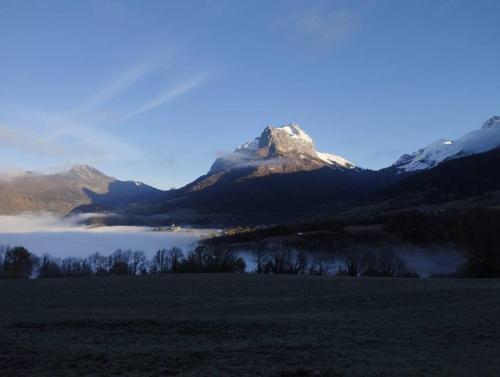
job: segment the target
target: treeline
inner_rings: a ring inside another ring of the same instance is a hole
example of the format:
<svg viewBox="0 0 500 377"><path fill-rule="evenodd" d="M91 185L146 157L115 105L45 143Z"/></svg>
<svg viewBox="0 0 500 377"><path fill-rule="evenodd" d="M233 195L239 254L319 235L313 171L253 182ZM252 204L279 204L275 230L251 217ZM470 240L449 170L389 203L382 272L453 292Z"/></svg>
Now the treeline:
<svg viewBox="0 0 500 377"><path fill-rule="evenodd" d="M464 277L481 278L500 278L500 213L499 209L477 208L478 209L450 210L443 210L432 213L417 211L410 211L396 214L387 218L387 226L389 230L404 240L413 244L426 246L439 244L443 245L452 244L465 251L466 262L459 274Z"/></svg>
<svg viewBox="0 0 500 377"><path fill-rule="evenodd" d="M237 256L232 252L200 246L185 256L182 250L176 247L169 249L158 250L150 260L143 250L118 250L107 256L101 254L97 252L86 258L69 257L65 258L55 258L46 253L40 257L30 252L23 247L0 247L0 278L22 279L35 278L80 277L114 275L137 275L171 273L235 273L245 272L246 266L244 259Z"/></svg>
<svg viewBox="0 0 500 377"><path fill-rule="evenodd" d="M246 244L252 246L264 243L269 239L280 239L289 247L311 251L329 250L333 251L356 248L360 245L381 245L385 244L404 245L426 248L435 246L459 250L466 262L454 276L476 278L500 278L500 211L497 206L488 208L477 208L421 210L412 210L387 213L326 218L308 222L247 229L235 228L223 236L203 240L205 244L215 247L230 247ZM371 259L383 259L378 253L375 257L368 254L364 256L354 255L350 263L352 271L358 270L358 275L391 275L383 265L382 261L377 262L378 267L373 270ZM498 198L492 194L485 198L495 204ZM350 270L346 264L345 269Z"/></svg>
<svg viewBox="0 0 500 377"><path fill-rule="evenodd" d="M21 247L0 247L0 278L24 279L35 278L84 277L114 275L135 275L181 273L243 273L248 269L245 260L237 252L200 245L186 255L180 248L160 249L149 259L143 250L117 250L109 255L103 255L97 252L85 258L70 257L64 258L55 258L48 254L38 256ZM305 253L282 245L269 244L258 247L247 254L254 265L252 272L264 274L330 275L358 277L363 276L394 277L418 277L416 273L409 269L400 257L390 249L382 250L365 249L351 252L341 258L330 253Z"/></svg>
<svg viewBox="0 0 500 377"><path fill-rule="evenodd" d="M256 266L255 273L292 274L329 275L357 277L418 277L417 273L407 266L404 260L399 257L391 248L375 249L366 247L358 250L352 250L341 257L336 257L329 253L307 253L284 247L268 245L261 245L252 252L254 262Z"/></svg>

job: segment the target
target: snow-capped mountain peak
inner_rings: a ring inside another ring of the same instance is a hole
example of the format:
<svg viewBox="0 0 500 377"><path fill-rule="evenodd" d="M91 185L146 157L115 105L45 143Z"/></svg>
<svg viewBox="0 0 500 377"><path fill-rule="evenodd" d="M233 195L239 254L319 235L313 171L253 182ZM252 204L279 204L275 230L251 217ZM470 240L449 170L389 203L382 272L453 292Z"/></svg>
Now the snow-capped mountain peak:
<svg viewBox="0 0 500 377"><path fill-rule="evenodd" d="M485 152L500 147L500 116L494 116L484 123L481 129L470 132L456 140L441 139L411 154L401 156L393 166L397 168L400 172L408 172L429 169L447 160Z"/></svg>
<svg viewBox="0 0 500 377"><path fill-rule="evenodd" d="M291 123L291 124L276 128L277 132L286 132L289 136L290 137L295 139L299 139L307 143L313 143L313 139L305 132L303 131L297 123Z"/></svg>
<svg viewBox="0 0 500 377"><path fill-rule="evenodd" d="M489 129L500 128L500 116L493 116L487 121L483 124L482 129Z"/></svg>
<svg viewBox="0 0 500 377"><path fill-rule="evenodd" d="M258 150L259 146L259 139L258 137L251 141L249 141L239 146L236 150L237 151L242 151L246 150L250 151L254 151Z"/></svg>
<svg viewBox="0 0 500 377"><path fill-rule="evenodd" d="M294 165L298 169L299 166L309 169L317 168L325 166L329 166L337 168L352 168L356 166L342 157L331 154L318 152L315 148L313 139L296 123L292 123L279 127L266 127L260 136L239 146L235 151L218 158L211 168L210 173L214 173L233 169L257 166L289 166Z"/></svg>

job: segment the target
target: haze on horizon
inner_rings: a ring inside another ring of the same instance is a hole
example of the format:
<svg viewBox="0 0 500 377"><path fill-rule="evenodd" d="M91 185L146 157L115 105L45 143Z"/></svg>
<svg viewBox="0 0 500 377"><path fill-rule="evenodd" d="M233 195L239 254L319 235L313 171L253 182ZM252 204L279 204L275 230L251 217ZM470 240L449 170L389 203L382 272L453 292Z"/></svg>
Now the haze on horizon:
<svg viewBox="0 0 500 377"><path fill-rule="evenodd" d="M148 2L114 1L24 1L0 0L0 173L28 170L51 172L66 169L76 163L87 163L116 178L142 181L160 188L182 185L207 172L216 157L259 135L265 126L297 122L315 141L319 150L340 155L362 167L376 169L392 164L400 155L413 151L441 137L455 138L477 128L491 116L499 113L500 78L498 74L500 26L497 20L500 3L493 0L471 1L392 1L388 0L236 2L228 1Z"/></svg>

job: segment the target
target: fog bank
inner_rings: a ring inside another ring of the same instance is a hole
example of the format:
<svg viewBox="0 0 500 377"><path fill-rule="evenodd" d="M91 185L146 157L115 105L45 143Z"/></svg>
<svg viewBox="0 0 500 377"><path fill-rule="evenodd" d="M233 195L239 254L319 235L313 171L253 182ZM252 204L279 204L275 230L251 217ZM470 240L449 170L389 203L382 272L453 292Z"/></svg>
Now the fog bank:
<svg viewBox="0 0 500 377"><path fill-rule="evenodd" d="M140 249L151 255L160 248L169 248L177 246L187 251L193 248L201 237L210 230L188 230L176 232L158 232L148 227L124 226L102 227L88 227L81 224L85 219L96 214L86 214L70 216L63 218L48 214L40 215L0 216L0 245L23 246L37 255L48 253L55 257L86 257L96 251L107 255L118 249Z"/></svg>

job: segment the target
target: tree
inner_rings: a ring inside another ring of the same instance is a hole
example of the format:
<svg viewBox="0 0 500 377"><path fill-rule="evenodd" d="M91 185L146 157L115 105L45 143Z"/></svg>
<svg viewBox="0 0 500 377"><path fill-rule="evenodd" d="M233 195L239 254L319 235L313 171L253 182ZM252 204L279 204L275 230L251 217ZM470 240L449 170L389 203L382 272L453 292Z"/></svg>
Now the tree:
<svg viewBox="0 0 500 377"><path fill-rule="evenodd" d="M207 262L208 260L207 254L208 248L203 246L198 246L194 251L190 251L183 266L183 271L192 273L196 273L203 272L204 262Z"/></svg>
<svg viewBox="0 0 500 377"><path fill-rule="evenodd" d="M9 248L3 245L0 245L0 276L1 278L4 272L4 262L6 250Z"/></svg>
<svg viewBox="0 0 500 377"><path fill-rule="evenodd" d="M125 275L130 274L132 254L131 250L124 250L118 249L111 255L109 257L110 273L113 275Z"/></svg>
<svg viewBox="0 0 500 377"><path fill-rule="evenodd" d="M168 253L166 249L159 249L155 254L151 262L150 271L150 273L162 274L165 273L170 272L170 268L168 256Z"/></svg>
<svg viewBox="0 0 500 377"><path fill-rule="evenodd" d="M170 266L170 271L173 272L179 272L184 259L184 255L183 250L177 247L174 247L169 250L168 251L168 259Z"/></svg>
<svg viewBox="0 0 500 377"><path fill-rule="evenodd" d="M96 252L89 257L87 258L91 267L92 273L99 276L103 275L107 275L109 272L109 259L106 257Z"/></svg>
<svg viewBox="0 0 500 377"><path fill-rule="evenodd" d="M356 261L349 261L347 264L347 276L353 277L357 277L359 273L359 267Z"/></svg>
<svg viewBox="0 0 500 377"><path fill-rule="evenodd" d="M77 277L92 276L92 267L90 261L87 259L78 258L74 257L69 257L62 260L60 266L62 275L66 277Z"/></svg>
<svg viewBox="0 0 500 377"><path fill-rule="evenodd" d="M246 270L246 263L243 257L238 257L235 262L234 264L235 268L235 270L234 272L244 273Z"/></svg>
<svg viewBox="0 0 500 377"><path fill-rule="evenodd" d="M44 254L41 258L39 263L38 274L38 278L47 278L58 277L62 276L62 273L59 259L54 259L48 254Z"/></svg>
<svg viewBox="0 0 500 377"><path fill-rule="evenodd" d="M259 273L263 273L266 265L270 262L270 254L268 251L266 246L259 245L256 248L253 252L253 260L256 265L256 270L255 272Z"/></svg>
<svg viewBox="0 0 500 377"><path fill-rule="evenodd" d="M305 274L307 267L308 263L307 256L302 252L298 252L295 257L295 262L292 269L294 274Z"/></svg>
<svg viewBox="0 0 500 377"><path fill-rule="evenodd" d="M147 259L145 254L144 251L140 250L136 250L132 252L130 273L133 275L142 274L146 273L146 267Z"/></svg>
<svg viewBox="0 0 500 377"><path fill-rule="evenodd" d="M8 278L21 279L27 279L31 277L35 267L37 266L38 259L35 255L31 253L26 249L22 247L15 247L6 251L4 261L4 276Z"/></svg>

